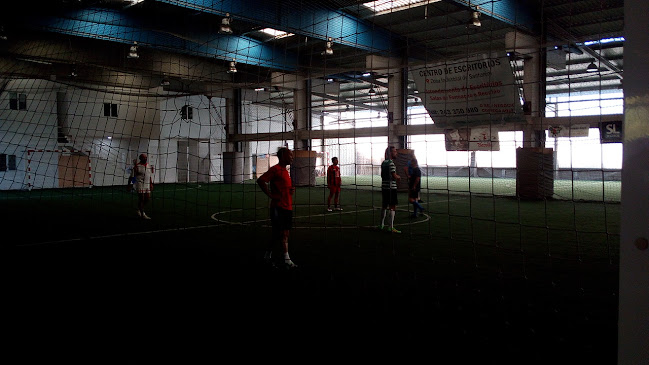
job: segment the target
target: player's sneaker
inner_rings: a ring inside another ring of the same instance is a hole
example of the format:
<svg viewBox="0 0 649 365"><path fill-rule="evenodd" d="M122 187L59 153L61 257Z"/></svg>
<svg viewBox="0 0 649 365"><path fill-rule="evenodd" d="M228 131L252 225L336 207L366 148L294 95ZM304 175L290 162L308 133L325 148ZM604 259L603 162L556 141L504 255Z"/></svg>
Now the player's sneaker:
<svg viewBox="0 0 649 365"><path fill-rule="evenodd" d="M137 215L140 217L142 217L142 214L140 210L136 210Z"/></svg>
<svg viewBox="0 0 649 365"><path fill-rule="evenodd" d="M149 220L151 219L148 215L147 216L145 212L142 212L142 218L145 219Z"/></svg>
<svg viewBox="0 0 649 365"><path fill-rule="evenodd" d="M383 225L379 225L378 224L377 229L381 231L387 229L387 227Z"/></svg>
<svg viewBox="0 0 649 365"><path fill-rule="evenodd" d="M293 261L289 259L290 260L285 260L284 263L285 267L289 269L293 268L297 268L298 267Z"/></svg>
<svg viewBox="0 0 649 365"><path fill-rule="evenodd" d="M396 229L397 228L391 227L393 228L388 228L388 232L392 233L396 233L399 234L402 232Z"/></svg>
<svg viewBox="0 0 649 365"><path fill-rule="evenodd" d="M335 210L340 211L344 210L340 207L337 208L335 208Z"/></svg>
<svg viewBox="0 0 649 365"><path fill-rule="evenodd" d="M330 212L334 211L330 208L327 208L328 213L329 212Z"/></svg>

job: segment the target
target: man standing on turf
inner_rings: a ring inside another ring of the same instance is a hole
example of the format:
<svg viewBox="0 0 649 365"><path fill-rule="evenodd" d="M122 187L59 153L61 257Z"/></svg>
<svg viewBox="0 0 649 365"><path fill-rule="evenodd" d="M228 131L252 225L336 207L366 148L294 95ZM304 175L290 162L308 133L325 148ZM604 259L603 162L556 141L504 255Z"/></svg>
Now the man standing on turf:
<svg viewBox="0 0 649 365"><path fill-rule="evenodd" d="M333 156L332 161L332 165L329 166L327 170L327 185L329 189L329 194L327 202L327 209L330 213L332 211L331 206L331 201L333 197L334 203L335 210L343 210L339 205L339 197L341 189L341 179L340 170L338 166L338 158Z"/></svg>
<svg viewBox="0 0 649 365"><path fill-rule="evenodd" d="M413 170L412 161L417 159L416 158L413 154L413 158L410 160L408 162L406 167L404 167L404 171L406 174L408 180L408 184L410 185L410 181ZM417 200L418 203L423 203L423 202L418 195Z"/></svg>
<svg viewBox="0 0 649 365"><path fill-rule="evenodd" d="M130 191L134 189L138 195L138 206L137 215L144 219L151 219L143 210L145 206L149 201L153 187L153 168L148 165L147 160L147 155L143 153L139 155L139 162L134 166L130 176L128 190Z"/></svg>
<svg viewBox="0 0 649 365"><path fill-rule="evenodd" d="M381 175L382 183L381 187L382 197L382 220L379 229L386 230L393 233L402 233L394 227L394 220L397 202L397 181L400 181L400 176L396 172L396 166L393 160L397 157L397 152L395 146L389 146L385 151L385 159L381 166ZM388 214L389 210L390 224L388 228L385 224L385 219Z"/></svg>
<svg viewBox="0 0 649 365"><path fill-rule="evenodd" d="M270 208L270 217L272 228L272 234L268 244L264 258L267 262L271 262L271 256L276 243L280 242L283 250L283 265L288 268L298 267L291 259L288 252L288 242L290 231L292 227L292 196L295 190L286 167L291 164L293 160L293 152L287 148L283 147L278 150L277 154L279 162L258 178L257 182L263 192L271 199Z"/></svg>
<svg viewBox="0 0 649 365"><path fill-rule="evenodd" d="M421 171L418 165L418 162L416 158L413 158L410 162L412 169L409 175L408 184L409 201L413 206L413 213L411 218L417 218L418 212L422 212L425 210L418 201L421 184L420 185L421 175Z"/></svg>

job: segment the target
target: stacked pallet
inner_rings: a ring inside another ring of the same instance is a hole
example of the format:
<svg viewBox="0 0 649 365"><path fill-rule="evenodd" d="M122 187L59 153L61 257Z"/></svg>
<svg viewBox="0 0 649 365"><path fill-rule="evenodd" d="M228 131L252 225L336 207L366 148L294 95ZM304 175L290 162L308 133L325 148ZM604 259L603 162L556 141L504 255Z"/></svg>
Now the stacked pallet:
<svg viewBox="0 0 649 365"><path fill-rule="evenodd" d="M414 150L410 149L397 149L397 157L394 162L397 170L397 174L401 177L401 180L397 182L397 187L398 191L408 191L408 182L407 175L404 169L407 168L408 164L411 159L415 158Z"/></svg>
<svg viewBox="0 0 649 365"><path fill-rule="evenodd" d="M314 151L302 150L293 150L294 159L290 167L290 173L294 186L315 186L315 172L316 160L318 153Z"/></svg>
<svg viewBox="0 0 649 365"><path fill-rule="evenodd" d="M530 199L537 199L552 198L554 191L554 164L553 151L551 148L532 147L528 148L518 148L516 152L517 173L516 174L516 193L519 198Z"/></svg>

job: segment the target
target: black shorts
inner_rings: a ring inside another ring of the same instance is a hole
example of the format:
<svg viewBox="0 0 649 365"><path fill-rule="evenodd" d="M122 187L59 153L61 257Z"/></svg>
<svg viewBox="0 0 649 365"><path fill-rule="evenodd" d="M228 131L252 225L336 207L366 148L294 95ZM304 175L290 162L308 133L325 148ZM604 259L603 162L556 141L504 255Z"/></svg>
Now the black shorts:
<svg viewBox="0 0 649 365"><path fill-rule="evenodd" d="M409 198L415 198L415 199L419 197L419 190L409 190Z"/></svg>
<svg viewBox="0 0 649 365"><path fill-rule="evenodd" d="M395 206L398 204L397 195L397 190L395 189L382 189L382 207L385 208L389 206Z"/></svg>
<svg viewBox="0 0 649 365"><path fill-rule="evenodd" d="M282 230L290 230L292 227L292 210L288 210L276 207L270 207L270 216L271 224L273 229Z"/></svg>

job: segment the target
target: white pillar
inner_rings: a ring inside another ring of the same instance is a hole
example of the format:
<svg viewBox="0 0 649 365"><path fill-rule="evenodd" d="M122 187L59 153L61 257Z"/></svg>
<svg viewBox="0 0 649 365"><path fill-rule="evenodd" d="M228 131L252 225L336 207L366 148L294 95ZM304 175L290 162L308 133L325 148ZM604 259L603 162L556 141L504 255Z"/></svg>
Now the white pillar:
<svg viewBox="0 0 649 365"><path fill-rule="evenodd" d="M311 118L310 112L311 108L310 101L310 97L311 89L309 79L301 81L302 87L293 90L294 96L294 119L293 123L295 132L296 132L294 142L294 149L299 150L310 150L310 146L311 144L309 139L302 140L297 138L297 131L310 131L311 127L310 116Z"/></svg>
<svg viewBox="0 0 649 365"><path fill-rule="evenodd" d="M406 88L404 83L407 83L407 77L403 71L405 64L401 59L389 58L374 55L366 56L366 69L372 71L389 74L388 83L388 98L387 102L388 122L388 144L400 148L405 148L406 146L402 144L396 132L396 126L405 124L406 113L405 110L405 97L404 93Z"/></svg>
<svg viewBox="0 0 649 365"><path fill-rule="evenodd" d="M649 235L649 89L649 28L645 18L649 11L649 2L645 0L625 0L624 5L625 20L624 75L624 88L625 108L623 129L624 137L622 180L620 256L618 334L618 364L646 364L649 358L649 250L646 245Z"/></svg>

